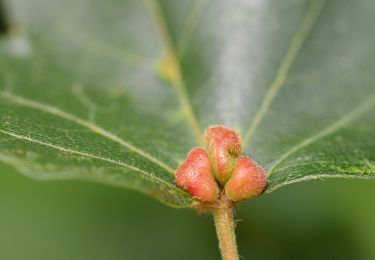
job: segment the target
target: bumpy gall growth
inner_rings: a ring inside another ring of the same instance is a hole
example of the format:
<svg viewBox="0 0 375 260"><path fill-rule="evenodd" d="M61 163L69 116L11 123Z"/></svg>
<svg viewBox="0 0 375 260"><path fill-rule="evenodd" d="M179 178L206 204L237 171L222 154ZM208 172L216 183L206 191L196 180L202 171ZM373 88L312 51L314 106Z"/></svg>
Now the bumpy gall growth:
<svg viewBox="0 0 375 260"><path fill-rule="evenodd" d="M264 189L266 185L267 181L267 177L265 171L257 164L249 158L244 156L239 158L235 166L234 171L232 177L228 181L225 186L225 191L227 196L233 201L237 201L254 197L260 195Z"/></svg>
<svg viewBox="0 0 375 260"><path fill-rule="evenodd" d="M208 153L202 148L193 148L189 153L186 160L180 165L176 173L176 184L180 187L186 190L192 194L196 198L202 201L207 202L213 202L217 200L219 192L218 186L212 174L212 169Z"/></svg>
<svg viewBox="0 0 375 260"><path fill-rule="evenodd" d="M203 202L216 202L219 198L219 193L233 201L238 201L255 197L261 194L267 183L267 177L265 171L257 164L248 157L241 156L242 150L241 141L239 135L233 130L220 125L216 125L207 129L204 136L207 144L207 151L202 148L195 148L190 151L185 161L181 164L176 173L176 184L191 193L193 197Z"/></svg>
<svg viewBox="0 0 375 260"><path fill-rule="evenodd" d="M206 130L205 135L205 139L210 157L212 165L214 175L217 181L222 185L226 183L231 176L237 159L242 151L241 141L240 137L237 132L233 130L220 125L216 125L211 127Z"/></svg>

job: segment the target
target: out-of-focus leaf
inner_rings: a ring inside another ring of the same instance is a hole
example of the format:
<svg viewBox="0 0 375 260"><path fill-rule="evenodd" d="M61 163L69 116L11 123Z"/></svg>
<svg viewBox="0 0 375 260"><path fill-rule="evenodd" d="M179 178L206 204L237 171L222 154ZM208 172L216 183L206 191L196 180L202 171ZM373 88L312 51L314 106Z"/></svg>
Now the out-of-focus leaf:
<svg viewBox="0 0 375 260"><path fill-rule="evenodd" d="M268 192L289 183L324 177L356 177L369 178L375 175L375 78L373 74L375 67L375 34L371 33L375 18L375 4L370 0L347 0L217 1L160 1L36 0L14 0L6 2L14 26L0 42L0 158L18 167L24 174L43 179L74 178L91 180L136 189L149 194L172 206L186 207L195 202L191 196L174 185L173 172L191 147L199 145L201 132L207 126L220 123L238 129L242 134L247 152L269 172Z"/></svg>

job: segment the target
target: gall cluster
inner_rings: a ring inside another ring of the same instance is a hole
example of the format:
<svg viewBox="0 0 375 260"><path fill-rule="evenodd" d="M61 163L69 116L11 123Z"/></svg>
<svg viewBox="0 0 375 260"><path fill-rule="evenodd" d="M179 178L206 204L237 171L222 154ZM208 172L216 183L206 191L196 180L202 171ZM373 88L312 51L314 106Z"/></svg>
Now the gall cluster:
<svg viewBox="0 0 375 260"><path fill-rule="evenodd" d="M185 161L178 168L176 174L176 184L191 193L197 199L203 202L216 202L221 194L225 194L231 201L239 201L257 196L263 192L267 182L266 172L255 162L246 156L242 155L242 149L241 140L239 134L232 129L217 125L208 128L205 132L204 137L206 145L206 149L199 147L194 148L189 152Z"/></svg>

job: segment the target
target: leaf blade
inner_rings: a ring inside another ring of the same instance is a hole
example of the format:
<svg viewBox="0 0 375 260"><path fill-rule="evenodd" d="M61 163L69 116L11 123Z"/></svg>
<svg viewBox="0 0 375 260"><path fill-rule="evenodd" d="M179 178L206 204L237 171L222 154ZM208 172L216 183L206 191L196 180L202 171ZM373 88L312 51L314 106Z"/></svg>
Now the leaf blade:
<svg viewBox="0 0 375 260"><path fill-rule="evenodd" d="M370 140L374 139L374 120L370 115L373 111L372 105L353 117L351 111L362 107L373 94L375 51L371 43L375 36L368 33L375 16L375 8L371 1L361 0L360 4L353 0L311 1L282 0L270 5L266 2L249 2L205 1L199 2L153 1L148 3L156 4L163 31L158 35L145 7L140 1L114 1L109 4L94 0L64 1L18 0L11 3L16 17L24 27L24 32L11 34L0 40L0 54L4 61L0 66L0 130L7 135L0 142L8 144L10 134L90 155L92 160L102 161L103 165L93 164L122 185L140 190L178 207L191 205L194 201L191 196L174 186L173 173L191 148L200 144L199 136L202 129L212 124L223 124L251 137L251 147L246 145L246 152L271 172L267 193L286 184L302 180L330 176L371 177L373 173L375 146ZM26 151L0 146L0 154L11 161L17 161ZM112 169L116 163L123 163L121 171L126 171L126 164L134 168L126 178ZM52 161L41 160L39 167L62 165L57 154ZM89 162L77 167L75 178L79 178L78 169L88 176ZM18 161L36 168L36 164L24 159ZM167 34L167 43L160 42L160 34ZM48 158L37 146L31 146L30 154L34 149ZM145 181L139 171L147 172L150 178ZM105 183L105 177L96 177L93 173L92 178ZM25 46L22 52L16 47Z"/></svg>

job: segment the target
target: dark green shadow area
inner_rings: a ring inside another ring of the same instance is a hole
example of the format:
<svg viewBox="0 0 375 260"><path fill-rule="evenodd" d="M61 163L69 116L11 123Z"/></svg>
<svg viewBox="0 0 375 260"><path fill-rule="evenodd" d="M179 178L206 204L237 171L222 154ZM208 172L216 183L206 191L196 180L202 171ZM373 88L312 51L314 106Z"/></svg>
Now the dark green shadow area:
<svg viewBox="0 0 375 260"><path fill-rule="evenodd" d="M7 33L9 29L10 25L9 26L8 15L7 17L6 12L4 4L2 0L0 0L0 36Z"/></svg>
<svg viewBox="0 0 375 260"><path fill-rule="evenodd" d="M74 181L59 181L43 182L34 180L19 174L10 167L0 166L0 259L59 259L88 259L93 260L110 259L210 259L218 257L213 226L209 217L201 216L190 210L177 210L166 206L148 197L137 192L91 183L86 183Z"/></svg>
<svg viewBox="0 0 375 260"><path fill-rule="evenodd" d="M213 226L210 217L197 214L189 210L178 210L167 207L154 200L136 192L90 183L71 181L39 182L20 175L10 167L2 165L0 169L0 259L36 259L40 260L55 259L89 260L111 259L219 259ZM242 205L237 215L238 223L238 239L241 255L246 259L375 259L375 250L372 246L375 241L375 207L371 200L375 195L375 182L337 180L333 181L305 183L290 186Z"/></svg>

